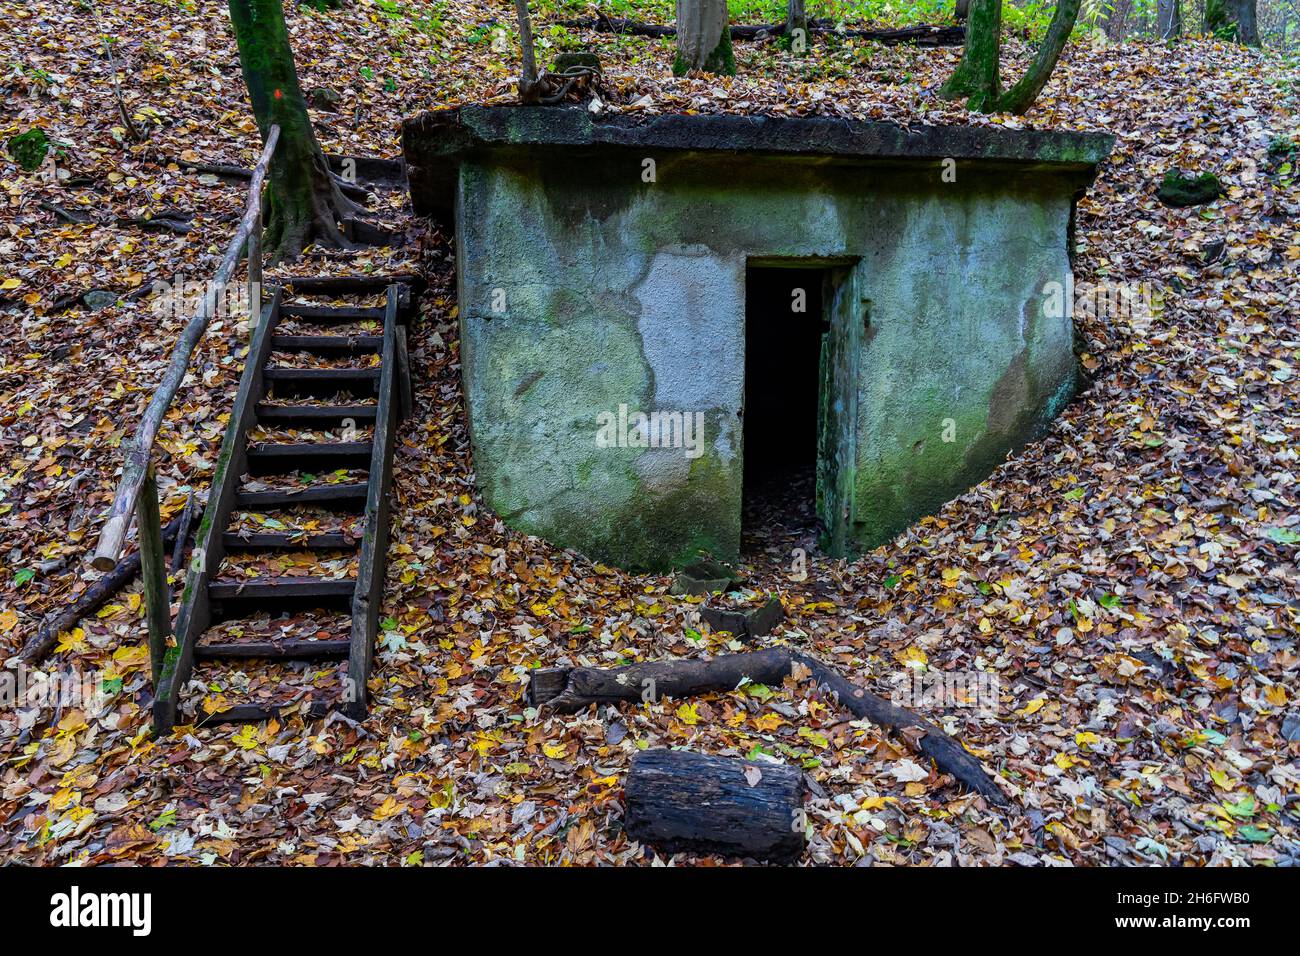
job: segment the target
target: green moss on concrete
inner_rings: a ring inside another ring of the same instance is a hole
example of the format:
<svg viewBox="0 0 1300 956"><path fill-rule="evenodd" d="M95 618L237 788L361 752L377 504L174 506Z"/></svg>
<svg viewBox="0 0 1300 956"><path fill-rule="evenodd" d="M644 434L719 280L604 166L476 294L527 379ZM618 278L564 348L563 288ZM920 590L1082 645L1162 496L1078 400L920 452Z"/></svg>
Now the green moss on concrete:
<svg viewBox="0 0 1300 956"><path fill-rule="evenodd" d="M704 551L731 561L739 549L743 450L740 446L745 265L748 258L844 262L837 317L846 360L836 364L837 400L826 440L838 456L818 485L826 508L837 502L849 509L836 550L874 547L987 475L1014 448L1038 433L1071 395L1075 379L1071 323L1043 315L1043 282L1067 277L1066 235L1075 181L1046 173L1016 178L964 169L960 190L941 182L932 164L899 172L685 154L661 158L656 184L642 182L639 152L617 151L606 164L527 162L516 155L462 165L458 238L464 372L478 480L488 504L514 527L610 563L649 571L679 566ZM704 411L707 424L703 456L689 461L658 450L596 447L597 415L624 404L637 411ZM508 315L490 315L485 304L493 287L508 291ZM955 422L955 440L943 441L944 421Z"/></svg>
<svg viewBox="0 0 1300 956"><path fill-rule="evenodd" d="M724 28L717 46L705 57L702 72L726 75L736 75L736 67L733 46L729 28ZM673 66L673 75L682 76L689 72L693 67L678 51L675 56Z"/></svg>

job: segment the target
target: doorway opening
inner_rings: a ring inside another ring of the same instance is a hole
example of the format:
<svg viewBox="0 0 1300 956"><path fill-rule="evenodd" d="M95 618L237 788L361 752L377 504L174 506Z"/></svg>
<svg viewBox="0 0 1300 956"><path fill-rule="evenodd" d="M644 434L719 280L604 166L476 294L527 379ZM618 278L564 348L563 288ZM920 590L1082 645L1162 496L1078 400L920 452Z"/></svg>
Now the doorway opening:
<svg viewBox="0 0 1300 956"><path fill-rule="evenodd" d="M743 420L743 487L742 550L751 560L767 555L774 561L788 562L792 548L802 548L810 553L816 546L819 530L816 503L822 351L830 325L825 299L829 291L827 268L751 266L746 271L745 398Z"/></svg>

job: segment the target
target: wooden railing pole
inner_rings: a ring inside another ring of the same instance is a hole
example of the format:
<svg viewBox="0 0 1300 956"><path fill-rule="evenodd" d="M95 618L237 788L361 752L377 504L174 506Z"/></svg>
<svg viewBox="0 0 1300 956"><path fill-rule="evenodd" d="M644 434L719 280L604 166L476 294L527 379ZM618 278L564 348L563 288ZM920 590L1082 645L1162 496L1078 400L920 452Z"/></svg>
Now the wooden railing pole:
<svg viewBox="0 0 1300 956"><path fill-rule="evenodd" d="M260 320L261 310L262 262L262 239L263 231L261 223L260 196L257 205L258 219L249 234L248 247L248 290L249 318L248 323L251 334Z"/></svg>
<svg viewBox="0 0 1300 956"><path fill-rule="evenodd" d="M260 231L260 197L263 184L280 135L280 126L274 125L268 130L262 154L253 172L249 189L249 203L212 282L195 314L186 325L172 354L162 380L145 410L124 463L122 476L92 560L92 565L101 570L111 570L119 559L144 481L146 468L162 421L185 377L192 354L205 332L229 283L255 224Z"/></svg>
<svg viewBox="0 0 1300 956"><path fill-rule="evenodd" d="M154 685L156 690L171 631L170 590L167 583L166 558L161 525L158 491L153 466L148 464L137 507L141 568L148 623L150 655Z"/></svg>

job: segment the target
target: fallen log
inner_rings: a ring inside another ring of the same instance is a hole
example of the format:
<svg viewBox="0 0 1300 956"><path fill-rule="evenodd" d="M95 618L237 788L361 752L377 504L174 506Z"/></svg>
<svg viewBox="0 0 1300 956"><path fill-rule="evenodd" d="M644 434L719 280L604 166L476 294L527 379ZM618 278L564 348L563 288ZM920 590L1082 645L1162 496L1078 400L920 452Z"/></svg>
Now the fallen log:
<svg viewBox="0 0 1300 956"><path fill-rule="evenodd" d="M669 853L686 851L791 863L802 852L805 842L803 774L798 770L784 765L661 749L639 752L633 757L625 788L624 828L630 838Z"/></svg>
<svg viewBox="0 0 1300 956"><path fill-rule="evenodd" d="M44 621L38 631L19 653L19 659L25 664L31 666L41 662L57 643L59 634L71 628L80 620L97 610L140 574L141 555L138 549L117 562L115 566L79 595L72 605ZM162 530L164 547L177 540L182 523L187 523L184 511L173 518Z"/></svg>
<svg viewBox="0 0 1300 956"><path fill-rule="evenodd" d="M959 25L927 25L890 29L836 29L834 21L822 20L809 21L808 30L812 33L832 33L839 36L870 40L887 45L912 44L929 47L958 46L964 44L965 28ZM556 21L558 26L627 35L660 38L676 36L676 26L651 24L624 18L597 16ZM732 25L729 29L732 40L754 40L763 37L784 35L786 22L768 24L748 25Z"/></svg>
<svg viewBox="0 0 1300 956"><path fill-rule="evenodd" d="M557 668L534 671L527 692L530 705L563 713L574 712L592 704L655 701L662 697L683 698L707 693L731 691L744 682L778 685L787 677L811 679L836 696L839 703L857 717L898 732L944 771L998 806L1009 804L1005 795L962 744L925 719L849 682L831 667L807 655L784 647L764 650L704 659L683 659L641 663L614 668Z"/></svg>

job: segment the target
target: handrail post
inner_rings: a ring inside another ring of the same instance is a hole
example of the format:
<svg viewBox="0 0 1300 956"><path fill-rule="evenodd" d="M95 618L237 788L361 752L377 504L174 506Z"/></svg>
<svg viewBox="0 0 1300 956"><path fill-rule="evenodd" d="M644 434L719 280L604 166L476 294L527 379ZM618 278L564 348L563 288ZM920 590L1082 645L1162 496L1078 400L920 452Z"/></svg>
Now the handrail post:
<svg viewBox="0 0 1300 956"><path fill-rule="evenodd" d="M137 511L147 471L152 471L150 458L155 440L170 407L187 374L189 362L221 301L226 301L242 252L248 249L251 291L250 298L256 298L249 315L253 324L260 320L261 304L262 250L261 198L263 187L281 132L277 124L268 129L260 157L253 170L249 188L249 199L238 227L228 244L220 265L194 316L188 321L170 357L161 382L149 402L127 450L120 480L98 541L91 565L100 570L111 570L118 563L129 527ZM157 510L156 488L152 507Z"/></svg>
<svg viewBox="0 0 1300 956"><path fill-rule="evenodd" d="M145 478L137 504L137 518L142 577L148 624L150 656L154 686L156 692L171 629L170 590L168 586L157 483L152 463L147 466Z"/></svg>
<svg viewBox="0 0 1300 956"><path fill-rule="evenodd" d="M261 220L260 195L256 198L257 218L249 234L247 250L248 258L248 282L249 323L250 336L256 328L261 316L262 258L262 246L263 230Z"/></svg>

